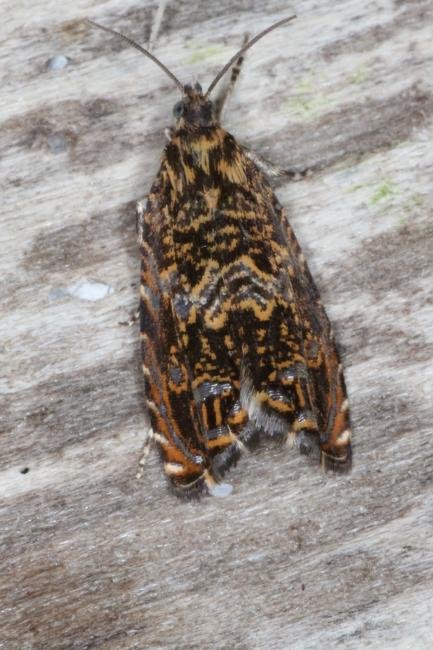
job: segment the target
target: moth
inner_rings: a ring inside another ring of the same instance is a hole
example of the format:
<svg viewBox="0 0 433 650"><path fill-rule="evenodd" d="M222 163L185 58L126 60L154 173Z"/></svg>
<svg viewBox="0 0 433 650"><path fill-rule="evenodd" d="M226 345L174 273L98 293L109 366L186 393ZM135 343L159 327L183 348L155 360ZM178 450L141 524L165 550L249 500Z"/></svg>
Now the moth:
<svg viewBox="0 0 433 650"><path fill-rule="evenodd" d="M296 444L302 453L319 457L324 468L343 473L351 468L351 429L344 377L332 330L304 257L284 211L274 193L266 173L269 168L219 125L222 108L237 78L245 51L264 35L295 18L291 16L271 25L245 44L220 71L205 93L199 83L184 85L152 54L122 34L96 24L105 31L118 35L158 64L179 88L182 97L174 106L174 126L168 130L168 140L145 207L138 205L138 227L141 256L140 325L145 392L154 438L160 449L166 474L177 495L191 497L205 493L226 494L230 488L220 480L245 448L252 448L262 434ZM217 84L231 67L231 82L213 101L209 97ZM289 179L297 173L287 169L284 173Z"/></svg>

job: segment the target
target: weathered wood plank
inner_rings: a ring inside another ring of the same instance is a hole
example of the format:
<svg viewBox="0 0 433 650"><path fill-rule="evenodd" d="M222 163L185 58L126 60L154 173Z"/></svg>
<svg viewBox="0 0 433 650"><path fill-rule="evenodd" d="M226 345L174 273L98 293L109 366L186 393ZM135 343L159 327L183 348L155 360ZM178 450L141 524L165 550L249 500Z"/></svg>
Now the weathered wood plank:
<svg viewBox="0 0 433 650"><path fill-rule="evenodd" d="M364 6L354 0L316 3L306 0L297 6L298 20L253 48L223 122L238 139L276 163L317 166L322 170L300 183L280 184L277 190L305 251L342 345L352 406L355 436L354 471L349 478L325 476L298 454L271 446L247 458L228 476L235 489L231 497L184 504L169 495L155 454L149 457L142 480L135 478L145 427L136 330L117 325L136 307L138 270L133 203L144 196L154 175L177 93L158 68L106 35L89 30L82 21L86 15L146 43L153 31L155 53L184 81L197 75L205 84L236 49L246 31L253 33L288 13L286 3L243 1L213 3L121 1L60 3L36 0L30 13L26 2L3 11L0 116L2 210L0 232L2 317L0 325L1 501L0 648L273 648L431 648L433 607L432 384L433 327L432 274L433 71L432 8L430 1L373 0ZM84 284L107 295L96 301L79 298ZM56 72L52 57L67 56L67 65Z"/></svg>

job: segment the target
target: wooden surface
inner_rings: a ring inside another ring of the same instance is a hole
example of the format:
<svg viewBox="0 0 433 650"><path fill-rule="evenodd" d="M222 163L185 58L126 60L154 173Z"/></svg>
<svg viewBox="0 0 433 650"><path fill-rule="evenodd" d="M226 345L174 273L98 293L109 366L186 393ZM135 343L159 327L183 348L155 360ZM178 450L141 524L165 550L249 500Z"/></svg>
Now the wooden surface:
<svg viewBox="0 0 433 650"><path fill-rule="evenodd" d="M280 183L277 192L290 217L318 284L342 348L352 408L355 441L353 473L348 477L325 476L298 453L270 445L242 461L228 477L234 488L231 497L184 504L169 494L155 452L149 456L142 479L135 479L146 428L136 328L120 326L137 305L138 258L135 237L134 201L145 197L156 169L178 90L154 64L107 35L87 28L82 19L88 16L146 43L152 34L155 53L185 82L197 77L206 85L241 43L245 32L253 33L290 12L286 3L233 0L160 3L131 0L58 2L35 0L30 12L28 2L2 3L1 95L0 100L1 196L0 258L2 311L0 343L1 436L0 489L1 498L0 649L169 648L309 649L318 648L432 648L433 603L432 356L433 174L433 7L430 0L299 1L295 6L298 19L256 46L248 56L240 82L225 114L224 125L242 142L278 164L322 166L322 171L299 183Z"/></svg>

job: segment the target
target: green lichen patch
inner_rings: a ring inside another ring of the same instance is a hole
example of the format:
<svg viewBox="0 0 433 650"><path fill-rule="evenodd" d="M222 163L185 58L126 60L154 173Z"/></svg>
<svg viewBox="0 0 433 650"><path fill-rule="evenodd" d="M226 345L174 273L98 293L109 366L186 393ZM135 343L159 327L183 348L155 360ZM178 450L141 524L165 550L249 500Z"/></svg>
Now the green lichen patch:
<svg viewBox="0 0 433 650"><path fill-rule="evenodd" d="M224 52L226 52L226 48L220 45L212 45L205 47L199 47L194 50L186 59L186 63L191 64L198 63L204 61ZM222 61L223 64L226 61Z"/></svg>
<svg viewBox="0 0 433 650"><path fill-rule="evenodd" d="M370 199L369 204L374 206L375 205L383 202L388 201L396 194L396 189L394 184L390 180L386 180L377 186L373 194Z"/></svg>

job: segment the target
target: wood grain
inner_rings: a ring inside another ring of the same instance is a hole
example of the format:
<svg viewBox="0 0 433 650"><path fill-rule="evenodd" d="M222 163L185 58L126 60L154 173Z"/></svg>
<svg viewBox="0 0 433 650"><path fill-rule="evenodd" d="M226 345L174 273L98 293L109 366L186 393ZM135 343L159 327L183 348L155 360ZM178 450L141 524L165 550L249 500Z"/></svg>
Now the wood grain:
<svg viewBox="0 0 433 650"><path fill-rule="evenodd" d="M433 8L429 0L349 0L296 3L297 20L252 48L223 124L242 142L279 165L307 165L321 170L300 183L280 183L276 192L289 214L335 326L345 362L355 435L354 470L349 477L324 476L296 452L271 446L243 459L228 478L235 488L231 497L184 504L169 494L155 453L149 456L142 479L135 479L147 423L142 394L137 330L119 325L136 308L138 269L133 202L145 196L157 167L177 90L156 66L114 39L85 26L86 15L146 43L152 37L155 52L183 82L197 77L206 85L240 44L245 32L254 33L292 10L281 1L125 2L35 0L30 13L26 2L2 7L0 130L2 209L1 213L0 460L0 649L236 648L309 650L315 648L428 648L432 647L433 585L432 369L433 174ZM100 293L100 300L84 300L90 289Z"/></svg>

